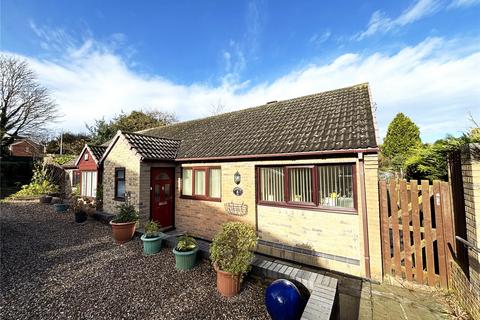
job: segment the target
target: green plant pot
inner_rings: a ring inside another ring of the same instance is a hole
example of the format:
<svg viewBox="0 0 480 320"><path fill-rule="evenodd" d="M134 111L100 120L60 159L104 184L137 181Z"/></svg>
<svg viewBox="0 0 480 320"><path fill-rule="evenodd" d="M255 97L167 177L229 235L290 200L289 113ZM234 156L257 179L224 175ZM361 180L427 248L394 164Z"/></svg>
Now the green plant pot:
<svg viewBox="0 0 480 320"><path fill-rule="evenodd" d="M194 250L186 252L181 252L174 249L172 250L175 256L176 262L176 269L181 270L188 270L193 268L196 264L196 254L198 250L198 247L194 249Z"/></svg>
<svg viewBox="0 0 480 320"><path fill-rule="evenodd" d="M141 239L143 242L144 254L147 255L152 255L158 253L161 249L163 237L162 235L157 236L152 238L147 238L144 233L141 237Z"/></svg>
<svg viewBox="0 0 480 320"><path fill-rule="evenodd" d="M64 204L58 203L60 204L54 204L54 208L56 212L66 212L69 207L69 205L68 204Z"/></svg>

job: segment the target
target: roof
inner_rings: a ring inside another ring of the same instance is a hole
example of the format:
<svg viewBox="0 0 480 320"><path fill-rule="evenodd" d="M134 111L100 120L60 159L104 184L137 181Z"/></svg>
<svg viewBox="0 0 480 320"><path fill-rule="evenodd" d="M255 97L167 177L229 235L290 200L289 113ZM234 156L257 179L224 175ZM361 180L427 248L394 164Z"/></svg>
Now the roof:
<svg viewBox="0 0 480 320"><path fill-rule="evenodd" d="M89 145L88 147L89 147L92 154L97 160L100 160L102 157L107 148L106 146Z"/></svg>
<svg viewBox="0 0 480 320"><path fill-rule="evenodd" d="M147 135L134 133L122 133L132 148L136 150L143 160L175 160L177 156L177 152L180 145L180 141L176 139L169 139L161 137Z"/></svg>
<svg viewBox="0 0 480 320"><path fill-rule="evenodd" d="M331 151L376 148L375 124L368 84L366 83L349 87L267 104L260 106L197 120L188 121L138 132L135 136L146 135L168 139L181 139L176 159L197 159L206 158L288 154L321 151ZM161 146L160 142L151 142L149 146L142 146L140 138L133 139L147 153L154 153L153 146ZM168 151L173 155L173 150ZM170 147L174 146L172 141Z"/></svg>
<svg viewBox="0 0 480 320"><path fill-rule="evenodd" d="M66 169L72 169L77 167L75 163L76 162L75 160L77 159L72 159L70 160L60 166L63 168Z"/></svg>
<svg viewBox="0 0 480 320"><path fill-rule="evenodd" d="M79 166L78 165L86 149L92 155L93 159L97 165L98 165L104 154L107 149L107 147L103 146L91 145L85 144L84 148L83 148L75 162L75 166Z"/></svg>
<svg viewBox="0 0 480 320"><path fill-rule="evenodd" d="M147 135L143 134L122 132L119 130L116 135L112 138L109 146L103 154L103 157L99 160L102 162L108 155L120 137L123 136L132 149L141 157L141 160L166 160L170 161L176 159L178 150L181 142L179 140Z"/></svg>

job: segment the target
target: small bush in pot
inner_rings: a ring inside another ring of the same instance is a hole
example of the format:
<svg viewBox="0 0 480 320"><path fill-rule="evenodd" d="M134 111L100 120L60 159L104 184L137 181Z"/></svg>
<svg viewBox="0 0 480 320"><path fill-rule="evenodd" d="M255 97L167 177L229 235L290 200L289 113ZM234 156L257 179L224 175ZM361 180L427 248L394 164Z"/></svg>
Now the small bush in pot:
<svg viewBox="0 0 480 320"><path fill-rule="evenodd" d="M134 205L127 201L117 207L119 212L114 219L109 222L112 228L113 237L117 243L122 244L129 241L133 236L135 232L136 226L139 216L137 211Z"/></svg>
<svg viewBox="0 0 480 320"><path fill-rule="evenodd" d="M187 234L184 234L178 238L177 246L172 250L175 256L176 262L176 268L180 270L187 270L191 269L195 266L196 262L196 254L198 250L198 246L196 240L192 237Z"/></svg>
<svg viewBox="0 0 480 320"><path fill-rule="evenodd" d="M83 223L87 220L87 216L92 215L95 211L95 203L87 198L85 198L75 195L71 198L71 205L70 207L73 212L75 216L75 222L79 223Z"/></svg>
<svg viewBox="0 0 480 320"><path fill-rule="evenodd" d="M145 231L141 238L143 242L144 250L144 255L150 255L158 253L161 249L162 242L163 238L163 234L159 230L160 226L157 222L153 221L148 222L144 227Z"/></svg>
<svg viewBox="0 0 480 320"><path fill-rule="evenodd" d="M214 237L210 250L210 257L217 273L217 289L223 296L230 297L234 296L240 291L240 287L243 276L250 270L252 261L254 257L253 251L257 243L257 237L254 229L250 225L239 222L229 222L222 224L221 229Z"/></svg>

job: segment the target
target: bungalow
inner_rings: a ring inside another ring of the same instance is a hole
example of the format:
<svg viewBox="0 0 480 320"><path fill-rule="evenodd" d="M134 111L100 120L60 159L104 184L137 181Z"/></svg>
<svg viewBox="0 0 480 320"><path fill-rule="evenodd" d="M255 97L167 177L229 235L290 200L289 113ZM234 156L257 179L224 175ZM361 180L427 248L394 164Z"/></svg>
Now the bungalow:
<svg viewBox="0 0 480 320"><path fill-rule="evenodd" d="M75 162L75 166L78 170L74 171L75 176L72 183L73 183L74 188L78 182L80 189L80 195L87 197L96 197L98 188L102 180L102 170L100 161L107 147L105 146L98 146L85 144L84 148Z"/></svg>
<svg viewBox="0 0 480 320"><path fill-rule="evenodd" d="M118 132L103 155L101 162L103 166L104 211L115 212L115 206L124 201L126 195L139 209L142 224L149 219L158 220L163 227L187 231L200 238L210 240L224 221L237 220L249 223L257 229L259 240L257 251L264 254L363 277L381 279L382 272L378 199L378 151L374 116L368 83L282 101L273 101L261 106L133 133Z"/></svg>

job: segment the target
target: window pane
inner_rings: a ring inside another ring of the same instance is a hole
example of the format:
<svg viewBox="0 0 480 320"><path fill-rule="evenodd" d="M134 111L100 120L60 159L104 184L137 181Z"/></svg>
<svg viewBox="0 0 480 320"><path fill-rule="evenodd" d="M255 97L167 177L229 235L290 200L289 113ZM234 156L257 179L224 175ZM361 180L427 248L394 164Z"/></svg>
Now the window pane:
<svg viewBox="0 0 480 320"><path fill-rule="evenodd" d="M309 168L292 168L288 169L289 175L289 183L290 197L290 201L295 202L313 203L313 187L312 170Z"/></svg>
<svg viewBox="0 0 480 320"><path fill-rule="evenodd" d="M82 172L81 175L81 185L82 183L81 190L81 194L82 196L86 196L87 188L87 177L86 172Z"/></svg>
<svg viewBox="0 0 480 320"><path fill-rule="evenodd" d="M194 194L197 195L205 195L205 171L203 170L195 170L195 187Z"/></svg>
<svg viewBox="0 0 480 320"><path fill-rule="evenodd" d="M210 169L209 184L209 196L215 198L220 198L221 196L221 169L214 168L216 169Z"/></svg>
<svg viewBox="0 0 480 320"><path fill-rule="evenodd" d="M97 172L92 172L92 197L96 197L97 183Z"/></svg>
<svg viewBox="0 0 480 320"><path fill-rule="evenodd" d="M192 194L192 170L190 169L183 169L183 171L182 178L183 176L182 183L182 194L185 195L191 196Z"/></svg>
<svg viewBox="0 0 480 320"><path fill-rule="evenodd" d="M318 184L320 205L324 206L354 208L353 189L353 176L352 165L346 164L348 165L335 165L319 166L318 171Z"/></svg>
<svg viewBox="0 0 480 320"><path fill-rule="evenodd" d="M282 167L271 167L267 168L260 168L261 199L262 201L283 202L284 200L284 176Z"/></svg>
<svg viewBox="0 0 480 320"><path fill-rule="evenodd" d="M125 196L125 182L124 180L120 180L118 181L117 182L117 191L115 197L120 198L124 198Z"/></svg>
<svg viewBox="0 0 480 320"><path fill-rule="evenodd" d="M123 169L120 169L116 170L116 177L119 179L124 179L125 177L125 170Z"/></svg>

